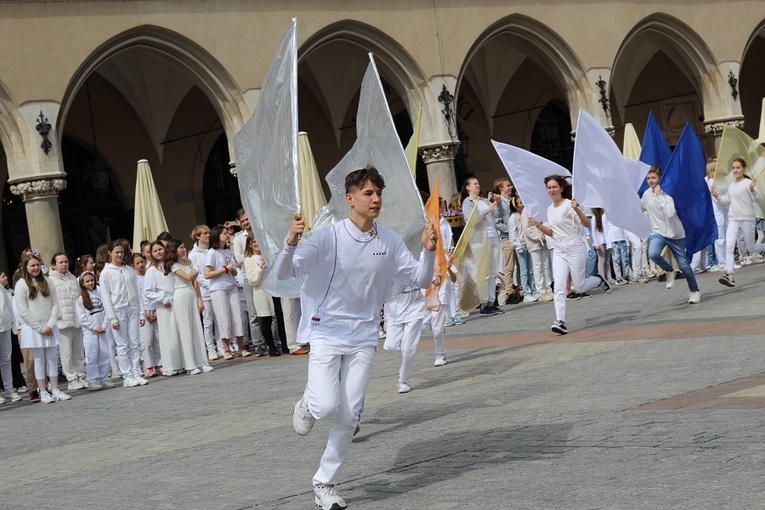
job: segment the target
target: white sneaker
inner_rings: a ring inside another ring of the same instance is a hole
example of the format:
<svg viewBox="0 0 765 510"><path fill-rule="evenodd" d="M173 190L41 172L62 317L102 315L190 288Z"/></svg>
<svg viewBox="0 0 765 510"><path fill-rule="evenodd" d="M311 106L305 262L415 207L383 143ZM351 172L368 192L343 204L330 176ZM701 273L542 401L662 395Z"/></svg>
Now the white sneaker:
<svg viewBox="0 0 765 510"><path fill-rule="evenodd" d="M203 365L201 368L202 373L208 373L213 371L214 370L212 366L208 365Z"/></svg>
<svg viewBox="0 0 765 510"><path fill-rule="evenodd" d="M399 382L401 383L398 383L398 393L401 394L407 393L411 391L412 389L410 385L406 383L403 382Z"/></svg>
<svg viewBox="0 0 765 510"><path fill-rule="evenodd" d="M693 291L695 292L691 292L689 298L688 303L691 304L696 304L700 303L701 299L701 296L700 291Z"/></svg>
<svg viewBox="0 0 765 510"><path fill-rule="evenodd" d="M149 381L139 375L133 375L133 378L139 385L144 386L142 385L147 385Z"/></svg>
<svg viewBox="0 0 765 510"><path fill-rule="evenodd" d="M108 378L104 379L98 380L103 388L107 388L107 389L116 387L115 386L115 384L109 379Z"/></svg>
<svg viewBox="0 0 765 510"><path fill-rule="evenodd" d="M208 350L208 359L212 361L213 360L218 360L220 357L217 352L218 351L212 350Z"/></svg>
<svg viewBox="0 0 765 510"><path fill-rule="evenodd" d="M435 367L447 365L448 363L446 356L437 356L435 360L434 365Z"/></svg>
<svg viewBox="0 0 765 510"><path fill-rule="evenodd" d="M760 264L764 262L765 262L765 260L762 256L758 254L755 254L751 256L750 260L752 264Z"/></svg>
<svg viewBox="0 0 765 510"><path fill-rule="evenodd" d="M46 404L56 402L56 400L51 394L46 391L40 391L39 394L41 403Z"/></svg>
<svg viewBox="0 0 765 510"><path fill-rule="evenodd" d="M676 277L676 272L673 270L666 273L666 287L667 289L671 289L674 284Z"/></svg>
<svg viewBox="0 0 765 510"><path fill-rule="evenodd" d="M14 391L10 390L12 391L7 391L4 396L5 400L9 401L10 402L16 402L22 400L22 397L17 393L19 392Z"/></svg>
<svg viewBox="0 0 765 510"><path fill-rule="evenodd" d="M128 388L139 386L140 383L135 379L133 375L126 375L123 381L123 387Z"/></svg>
<svg viewBox="0 0 765 510"><path fill-rule="evenodd" d="M523 300L524 303L528 303L537 302L540 298L536 295L529 294L525 294Z"/></svg>
<svg viewBox="0 0 765 510"><path fill-rule="evenodd" d="M68 395L58 389L53 389L51 393L52 397L53 398L58 401L63 401L70 400L71 396Z"/></svg>
<svg viewBox="0 0 765 510"><path fill-rule="evenodd" d="M293 415L293 427L297 434L301 436L307 435L311 430L316 420L311 414L304 397L300 401L295 404Z"/></svg>
<svg viewBox="0 0 765 510"><path fill-rule="evenodd" d="M75 379L71 381L70 381L68 385L68 390L73 391L83 389L86 387L79 379Z"/></svg>
<svg viewBox="0 0 765 510"><path fill-rule="evenodd" d="M741 256L739 260L739 264L742 266L747 266L751 264L752 264L752 260L750 256Z"/></svg>
<svg viewBox="0 0 765 510"><path fill-rule="evenodd" d="M187 373L190 375L198 375L202 373L202 371L198 368L194 368L196 369L188 370L187 369Z"/></svg>
<svg viewBox="0 0 765 510"><path fill-rule="evenodd" d="M321 508L323 510L344 510L347 506L345 502L337 493L335 485L330 485L320 484L314 486L315 502L316 506Z"/></svg>
<svg viewBox="0 0 765 510"><path fill-rule="evenodd" d="M88 391L96 391L101 390L105 387L97 380L96 380L88 384Z"/></svg>

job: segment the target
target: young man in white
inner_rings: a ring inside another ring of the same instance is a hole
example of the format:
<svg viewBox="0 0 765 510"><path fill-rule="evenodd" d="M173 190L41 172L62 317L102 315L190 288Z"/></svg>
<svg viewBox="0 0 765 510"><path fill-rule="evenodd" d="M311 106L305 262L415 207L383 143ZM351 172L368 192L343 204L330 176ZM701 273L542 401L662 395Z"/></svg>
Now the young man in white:
<svg viewBox="0 0 765 510"><path fill-rule="evenodd" d="M303 244L296 246L305 227L298 213L293 218L286 245L278 257L274 268L279 279L307 276L301 291L302 315L298 336L301 342L311 344L307 385L302 399L295 405L292 424L299 435L308 435L316 419L334 419L326 448L313 481L316 504L324 510L340 510L346 508L345 502L335 491L349 449L369 380L378 344L379 310L395 285L416 285L424 289L431 283L437 236L436 227L428 222L422 235L423 252L418 263L397 233L374 223L381 210L384 181L376 169L368 167L350 173L345 180L346 200L350 207L350 218L317 231Z"/></svg>

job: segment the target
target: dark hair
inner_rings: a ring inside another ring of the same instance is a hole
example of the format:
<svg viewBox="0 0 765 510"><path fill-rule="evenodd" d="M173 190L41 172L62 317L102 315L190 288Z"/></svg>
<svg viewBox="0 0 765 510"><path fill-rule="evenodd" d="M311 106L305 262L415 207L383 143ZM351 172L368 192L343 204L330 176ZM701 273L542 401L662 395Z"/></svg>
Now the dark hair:
<svg viewBox="0 0 765 510"><path fill-rule="evenodd" d="M460 191L460 203L461 205L468 196L469 196L469 192L467 191L467 187L471 180L475 180L478 181L478 179L474 176L470 176L464 180L463 184Z"/></svg>
<svg viewBox="0 0 765 510"><path fill-rule="evenodd" d="M56 258L62 255L67 258L67 262L69 262L68 257L65 252L61 252L61 251L54 254L51 260L51 267L54 267L56 264Z"/></svg>
<svg viewBox="0 0 765 510"><path fill-rule="evenodd" d="M165 241L165 242L169 241L174 238L173 237L169 232L165 231L162 231L156 238L157 241Z"/></svg>
<svg viewBox="0 0 765 510"><path fill-rule="evenodd" d="M37 295L38 291L46 298L51 294L46 280L41 271L38 276L33 278L28 272L27 267L28 262L34 259L41 263L40 258L33 256L25 256L21 261L21 276L25 281L29 290L28 299L35 299Z"/></svg>
<svg viewBox="0 0 765 510"><path fill-rule="evenodd" d="M75 270L75 276L80 276L84 270L85 265L89 259L95 260L93 256L89 254L84 254L76 259Z"/></svg>
<svg viewBox="0 0 765 510"><path fill-rule="evenodd" d="M163 250L167 251L166 250L165 244L160 241L161 240L156 240L151 243L150 248L150 252L151 260L149 261L151 265L157 268L159 268L159 261L157 261L154 257L153 253L153 248L156 244L157 245L161 246ZM165 259L167 255L167 253L166 252L165 255ZM164 264L164 259L162 261Z"/></svg>
<svg viewBox="0 0 765 510"><path fill-rule="evenodd" d="M603 225L602 216L604 212L603 208L592 208L591 210L595 219L596 228L599 233L604 231Z"/></svg>
<svg viewBox="0 0 765 510"><path fill-rule="evenodd" d="M100 279L100 276L105 266L105 262L103 261L96 261L94 267L94 273L96 276L96 278L97 284Z"/></svg>
<svg viewBox="0 0 765 510"><path fill-rule="evenodd" d="M220 249L220 236L225 230L225 226L218 224L210 230L210 237L209 248L217 250Z"/></svg>
<svg viewBox="0 0 765 510"><path fill-rule="evenodd" d="M104 263L109 262L110 258L109 254L110 246L106 244L100 244L97 248L95 258L95 262L103 261Z"/></svg>
<svg viewBox="0 0 765 510"><path fill-rule="evenodd" d="M244 252L244 256L246 257L250 257L254 255L254 251L252 247L252 241L256 239L255 238L254 236L249 236L247 240Z"/></svg>
<svg viewBox="0 0 765 510"><path fill-rule="evenodd" d="M520 201L521 204L525 206L520 195L513 195L510 201L511 209L514 212L518 212L518 202Z"/></svg>
<svg viewBox="0 0 765 510"><path fill-rule="evenodd" d="M553 180L558 183L562 190L561 195L563 198L570 199L572 198L572 187L569 181L567 176L557 175L552 175L545 177L544 182L546 186L549 181Z"/></svg>
<svg viewBox="0 0 765 510"><path fill-rule="evenodd" d="M164 263L164 271L165 275L170 274L172 265L179 261L178 252L178 248L184 245L183 241L173 238L167 242Z"/></svg>
<svg viewBox="0 0 765 510"><path fill-rule="evenodd" d="M383 178L375 167L371 166L368 166L362 169L356 170L348 174L345 179L345 190L347 194L357 189L361 189L368 180L370 182L381 190L385 188L385 183Z"/></svg>
<svg viewBox="0 0 765 510"><path fill-rule="evenodd" d="M147 240L142 240L140 244L140 252L142 253L145 246L147 246L151 244L151 242Z"/></svg>
<svg viewBox="0 0 765 510"><path fill-rule="evenodd" d="M655 173L660 179L662 175L662 170L660 166L656 165L651 165L647 173Z"/></svg>
<svg viewBox="0 0 765 510"><path fill-rule="evenodd" d="M93 305L88 289L84 285L83 280L85 276L89 275L93 276L94 280L97 284L97 279L95 273L90 271L85 271L80 275L78 279L80 287L80 295L82 299L83 305L87 310L93 310Z"/></svg>

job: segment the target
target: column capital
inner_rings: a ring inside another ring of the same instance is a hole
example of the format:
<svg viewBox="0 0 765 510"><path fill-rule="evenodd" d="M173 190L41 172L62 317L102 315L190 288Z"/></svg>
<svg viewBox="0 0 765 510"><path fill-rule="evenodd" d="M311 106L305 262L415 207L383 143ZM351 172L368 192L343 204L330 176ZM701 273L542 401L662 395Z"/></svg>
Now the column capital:
<svg viewBox="0 0 765 510"><path fill-rule="evenodd" d="M419 152L425 164L442 161L452 161L456 155L459 146L459 142L453 142L451 143L446 143L433 145L419 148Z"/></svg>
<svg viewBox="0 0 765 510"><path fill-rule="evenodd" d="M744 127L744 116L737 116L725 119L716 119L704 122L704 131L706 134L710 134L716 137L720 137L725 126L728 125L741 129Z"/></svg>
<svg viewBox="0 0 765 510"><path fill-rule="evenodd" d="M63 178L41 178L43 179L30 180L16 183L11 185L11 192L16 195L21 196L24 202L51 197L55 197L66 188L66 180Z"/></svg>

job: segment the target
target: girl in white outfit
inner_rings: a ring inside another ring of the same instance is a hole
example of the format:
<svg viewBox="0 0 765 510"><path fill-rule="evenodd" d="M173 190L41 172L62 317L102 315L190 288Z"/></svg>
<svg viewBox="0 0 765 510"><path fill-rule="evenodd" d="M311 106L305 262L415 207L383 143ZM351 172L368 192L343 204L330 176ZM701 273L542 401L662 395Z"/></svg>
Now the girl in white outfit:
<svg viewBox="0 0 765 510"><path fill-rule="evenodd" d="M162 361L162 375L169 376L180 374L183 370L183 362L179 335L174 314L173 303L174 285L173 278L165 272L165 245L160 241L154 241L150 246L151 266L147 269L144 284L144 299L153 306L156 311L160 344L160 350Z"/></svg>
<svg viewBox="0 0 765 510"><path fill-rule="evenodd" d="M96 288L96 281L95 274L90 271L85 271L79 276L80 295L77 300L76 307L79 322L82 328L82 336L84 345L88 390L93 391L114 387L108 376L110 365L110 356L108 340L106 334L109 325L106 317L100 292Z"/></svg>
<svg viewBox="0 0 765 510"><path fill-rule="evenodd" d="M398 393L403 394L411 391L412 365L422 332L424 319L426 315L425 300L422 292L419 286L408 286L394 298L385 303L384 310L386 329L386 337L384 345L385 350L401 351L402 361L399 371L398 386ZM443 321L441 326L443 330Z"/></svg>
<svg viewBox="0 0 765 510"><path fill-rule="evenodd" d="M515 247L516 257L518 263L520 275L520 283L524 292L524 302L536 302L539 298L537 291L533 274L532 262L521 222L521 213L525 208L520 196L514 196L510 201L513 211L510 216L508 223L509 237L511 244Z"/></svg>
<svg viewBox="0 0 765 510"><path fill-rule="evenodd" d="M537 291L538 301L543 302L553 301L552 282L552 277L550 263L550 252L546 243L546 236L534 226L530 224L530 216L528 211L525 207L521 212L520 222L529 252L532 263L532 271Z"/></svg>
<svg viewBox="0 0 765 510"><path fill-rule="evenodd" d="M765 244L756 244L754 240L756 219L754 207L754 201L762 201L762 196L756 186L756 179L752 180L745 174L746 162L740 158L733 160L731 172L735 180L728 188L727 193L723 194L718 193L715 186L711 187L712 196L718 200L724 206L728 206L728 228L725 236L726 242L726 266L727 274L719 279L720 283L729 287L735 287L734 268L734 252L737 239L743 233L745 248L751 253L765 250ZM754 255L759 258L752 261L761 262L760 255Z"/></svg>
<svg viewBox="0 0 765 510"><path fill-rule="evenodd" d="M713 209L718 231L718 235L714 243L715 256L717 260L717 266L710 268L713 271L722 271L726 270L726 234L728 223L728 209L720 203L718 199L713 196L712 201ZM717 161L717 157L710 157L707 161L705 181L711 193L714 186L714 177Z"/></svg>
<svg viewBox="0 0 765 510"><path fill-rule="evenodd" d="M16 282L14 297L21 322L20 335L20 347L33 350L35 374L39 389L41 402L46 403L68 400L72 398L58 389L58 346L61 340L56 325L59 315L58 299L52 283L42 275L41 261L33 256L25 256L21 263L21 278ZM46 367L51 393L46 392Z"/></svg>
<svg viewBox="0 0 765 510"><path fill-rule="evenodd" d="M281 355L281 349L276 344L273 333L272 324L275 318L275 307L273 298L264 291L261 286L266 267L266 263L258 243L254 236L247 237L248 243L244 250L244 257L243 265L250 288L253 294L252 299L253 306L259 319L259 329L269 350L269 355L273 357Z"/></svg>
<svg viewBox="0 0 765 510"><path fill-rule="evenodd" d="M210 248L205 255L204 275L209 281L210 294L214 310L215 324L219 332L224 348L224 359L233 359L229 340L235 337L239 352L243 358L251 355L243 346L243 327L237 283L235 277L237 273L235 259L228 247L230 237L223 225L218 225L211 230L210 237Z"/></svg>
<svg viewBox="0 0 765 510"><path fill-rule="evenodd" d="M141 375L140 358L141 354L140 339L140 325L143 320L143 309L134 269L124 263L125 250L120 240L115 240L109 246L109 254L110 262L106 264L100 276L99 283L102 289L102 298L107 319L111 325L111 331L115 343L119 368L122 374L124 387L133 387L149 384Z"/></svg>
<svg viewBox="0 0 765 510"><path fill-rule="evenodd" d="M165 267L165 272L171 274L174 285L173 302L174 316L178 333L183 361L183 365L189 375L195 375L212 372L213 368L209 365L206 351L203 328L200 315L204 308L202 296L197 283L198 270L187 256L187 251L183 242L177 239L168 240Z"/></svg>
<svg viewBox="0 0 765 510"><path fill-rule="evenodd" d="M144 308L144 320L140 327L140 333L142 352L144 367L144 377L148 378L161 374L162 367L159 340L159 333L156 310L153 303L147 301L145 297L144 286L147 267L147 261L143 254L137 253L133 255L133 267L136 273L136 277L141 298Z"/></svg>
<svg viewBox="0 0 765 510"><path fill-rule="evenodd" d="M490 256L490 273L487 277L483 291L484 303L480 310L480 316L489 316L504 313L503 309L495 305L496 293L496 280L503 262L501 248L501 243L492 212L497 208L494 194L490 192L487 199L480 197L481 186L479 182L475 177L470 177L464 183L461 195L462 199L462 210L464 219L467 222L474 208L478 207L478 212L483 220L488 233ZM500 201L500 196L495 198ZM506 275L507 278L513 275Z"/></svg>
<svg viewBox="0 0 765 510"><path fill-rule="evenodd" d="M545 178L545 185L553 203L549 206L547 212L548 220L546 225L531 217L529 221L543 233L554 238L555 242L552 265L555 292L554 299L556 319L551 328L554 333L564 334L568 332L565 325L566 315L566 287L570 275L572 290L577 293L583 293L599 286L605 293L611 293L611 287L601 275L586 277L587 248L580 229L590 227L590 222L586 215L580 210L576 201L564 197L564 190L567 195L570 191L570 185L564 176L553 175Z"/></svg>
<svg viewBox="0 0 765 510"><path fill-rule="evenodd" d="M4 393L0 395L0 404L4 403L8 398L12 403L21 399L13 385L12 362L12 339L11 335L16 333L17 330L15 316L12 304L13 297L10 290L5 288L8 282L7 277L4 272L0 271L0 371L3 383Z"/></svg>
<svg viewBox="0 0 765 510"><path fill-rule="evenodd" d="M59 303L60 316L57 325L60 334L61 342L59 351L62 371L69 382L68 390L77 390L88 387L85 378L85 359L82 332L78 319L76 309L76 303L80 293L79 284L77 278L69 272L69 263L67 255L60 251L52 257L51 264L52 270L49 274L49 278L55 287Z"/></svg>

